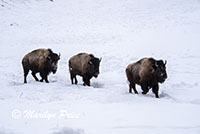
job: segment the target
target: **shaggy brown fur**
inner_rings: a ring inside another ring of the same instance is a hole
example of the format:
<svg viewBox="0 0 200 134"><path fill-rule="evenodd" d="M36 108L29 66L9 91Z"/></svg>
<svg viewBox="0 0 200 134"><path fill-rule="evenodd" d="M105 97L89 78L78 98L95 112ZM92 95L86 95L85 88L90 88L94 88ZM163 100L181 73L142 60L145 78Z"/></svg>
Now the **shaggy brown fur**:
<svg viewBox="0 0 200 134"><path fill-rule="evenodd" d="M90 80L93 76L97 77L99 73L99 65L100 61L97 57L96 59L92 54L82 53L80 53L70 58L69 63L69 68L71 79L72 84L74 84L73 79L75 79L75 84L79 83L78 82L76 76L77 75L79 75L83 77L84 85L86 85L90 86ZM91 64L94 65L94 68L91 67Z"/></svg>
<svg viewBox="0 0 200 134"><path fill-rule="evenodd" d="M136 84L140 85L143 91L142 93L145 94L149 91L150 88L152 88L154 93L158 99L158 93L159 87L158 83L160 82L160 83L164 82L167 77L166 71L165 69L165 65L162 60L156 61L155 59L151 58L144 58L135 63L129 64L126 69L126 72L127 78L129 82L129 92L132 93L132 88L137 95L138 93L135 86L135 84Z"/></svg>
<svg viewBox="0 0 200 134"><path fill-rule="evenodd" d="M47 75L51 72L55 73L57 69L57 62L60 58L61 57L54 53L53 53L51 49L37 49L25 55L23 59L22 60L22 64L24 72L24 83L28 83L27 82L26 78L30 69L32 72L32 76L36 79L34 80L39 81L37 77L36 78L36 73L39 72L42 78L40 81L42 82L44 80L48 83Z"/></svg>

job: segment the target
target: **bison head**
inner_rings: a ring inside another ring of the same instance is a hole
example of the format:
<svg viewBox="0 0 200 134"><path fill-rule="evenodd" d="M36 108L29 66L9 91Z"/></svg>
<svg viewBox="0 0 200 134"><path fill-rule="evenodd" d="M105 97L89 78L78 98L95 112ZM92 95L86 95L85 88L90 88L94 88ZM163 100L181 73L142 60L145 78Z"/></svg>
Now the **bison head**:
<svg viewBox="0 0 200 134"><path fill-rule="evenodd" d="M164 64L163 60L159 60L154 62L156 63L153 65L153 72L154 76L158 82L162 83L167 79L166 66L167 61L166 60Z"/></svg>
<svg viewBox="0 0 200 134"><path fill-rule="evenodd" d="M99 66L101 61L101 57L100 59L98 58L92 57L88 64L89 64L90 68L90 74L96 78L98 77L99 73Z"/></svg>
<svg viewBox="0 0 200 134"><path fill-rule="evenodd" d="M57 65L58 61L60 58L60 53L59 55L55 53L50 53L47 59L48 59L49 64L50 66L50 70L55 74L57 70Z"/></svg>

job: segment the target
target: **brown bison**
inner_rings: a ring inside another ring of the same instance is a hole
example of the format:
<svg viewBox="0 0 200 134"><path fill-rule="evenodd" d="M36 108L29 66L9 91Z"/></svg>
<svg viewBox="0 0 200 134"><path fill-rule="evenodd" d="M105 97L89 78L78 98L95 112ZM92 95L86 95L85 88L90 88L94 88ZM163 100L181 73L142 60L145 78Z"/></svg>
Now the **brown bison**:
<svg viewBox="0 0 200 134"><path fill-rule="evenodd" d="M156 98L159 98L158 92L159 88L159 84L157 83L162 83L167 79L166 66L167 61L163 62L163 60L156 60L152 58L143 58L135 63L129 64L126 69L126 72L127 78L129 82L129 93L132 93L132 88L137 95L138 93L135 86L135 84L136 84L140 85L142 90L143 90L142 94L144 94L148 93L149 89L152 88L153 92L154 93Z"/></svg>
<svg viewBox="0 0 200 134"><path fill-rule="evenodd" d="M79 83L78 82L76 76L77 75L79 75L83 77L84 86L88 85L89 87L90 85L90 79L94 76L96 78L98 77L99 73L99 66L101 61L101 57L100 59L95 57L91 54L84 53L80 53L70 58L69 63L69 70L71 79L71 83L74 84L74 78L75 80L75 84Z"/></svg>
<svg viewBox="0 0 200 134"><path fill-rule="evenodd" d="M22 61L22 64L24 72L24 83L28 83L27 82L26 78L30 69L32 72L32 76L36 79L34 80L39 81L37 77L36 78L36 73L40 72L39 73L42 78L40 81L41 82L43 82L44 79L47 83L49 82L47 77L49 73L53 72L55 74L57 70L57 65L58 61L60 58L60 53L59 55L55 53L50 49L37 49L25 55Z"/></svg>

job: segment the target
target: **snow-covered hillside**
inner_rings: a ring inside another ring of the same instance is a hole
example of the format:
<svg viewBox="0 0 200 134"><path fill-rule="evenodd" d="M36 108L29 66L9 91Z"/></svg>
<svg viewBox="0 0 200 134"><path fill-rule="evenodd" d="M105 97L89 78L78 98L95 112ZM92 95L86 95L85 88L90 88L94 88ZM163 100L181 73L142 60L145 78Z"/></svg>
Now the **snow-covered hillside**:
<svg viewBox="0 0 200 134"><path fill-rule="evenodd" d="M162 133L167 134L199 134L200 132L200 59L200 0L194 0L89 0L55 0L52 2L49 0L0 0L0 94L0 134L115 134L154 134L158 134ZM167 66L168 79L164 84L160 85L160 99L156 99L151 91L146 95L142 95L140 87L138 86L139 95L131 94L128 93L128 83L125 74L125 69L128 64L136 61L143 57L152 57L168 61ZM50 83L44 83L36 82L29 73L28 78L28 84L23 84L23 73L21 62L24 55L37 48L51 48L55 53L61 52L61 59L59 62L58 72L54 75L50 73L49 78ZM86 87L82 86L82 79L78 77L79 85L71 85L68 69L68 58L80 52L85 52L92 53L96 56L102 58L99 77L91 80L91 87Z"/></svg>

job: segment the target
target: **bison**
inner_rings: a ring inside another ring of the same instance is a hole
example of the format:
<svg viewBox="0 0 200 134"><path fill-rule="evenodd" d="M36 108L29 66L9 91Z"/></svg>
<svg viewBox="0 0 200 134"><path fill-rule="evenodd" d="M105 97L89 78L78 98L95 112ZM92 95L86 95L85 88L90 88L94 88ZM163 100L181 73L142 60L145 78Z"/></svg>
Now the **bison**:
<svg viewBox="0 0 200 134"><path fill-rule="evenodd" d="M101 60L101 59L94 57L94 55L85 53L80 53L74 56L69 59L69 70L71 79L71 83L74 84L74 78L75 80L75 84L79 83L78 82L76 76L77 75L82 76L84 84L83 82L84 87L85 86L87 85L90 86L90 79L94 76L96 78L98 77L99 73L99 68Z"/></svg>
<svg viewBox="0 0 200 134"><path fill-rule="evenodd" d="M151 89L152 87L153 93L154 93L156 98L159 98L158 92L159 90L159 84L157 83L162 83L167 79L166 66L167 61L163 62L163 60L156 60L153 58L143 58L135 63L129 64L126 69L126 72L127 78L129 82L129 93L132 93L132 89L134 90L135 94L139 94L138 93L135 86L136 84L140 85L142 90L143 90L142 94L144 94L148 93L149 89Z"/></svg>
<svg viewBox="0 0 200 134"><path fill-rule="evenodd" d="M36 76L36 72L37 73L39 72L42 79L41 78L40 82L43 82L44 79L47 82L45 83L49 83L47 76L52 72L55 74L57 70L57 65L58 61L60 58L60 53L59 55L55 53L50 49L37 49L25 55L23 59L22 60L22 64L24 72L24 83L28 83L27 82L26 78L30 69L32 71L32 75L36 81L40 81L39 80Z"/></svg>

